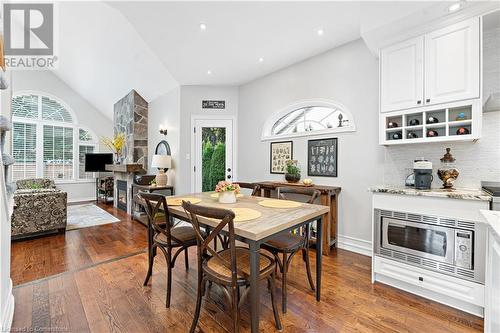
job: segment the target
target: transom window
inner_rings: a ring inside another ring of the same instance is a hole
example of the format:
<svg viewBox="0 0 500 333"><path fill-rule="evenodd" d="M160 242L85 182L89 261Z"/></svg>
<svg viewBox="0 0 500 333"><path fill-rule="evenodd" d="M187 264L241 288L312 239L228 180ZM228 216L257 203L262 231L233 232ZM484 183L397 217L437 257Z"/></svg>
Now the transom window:
<svg viewBox="0 0 500 333"><path fill-rule="evenodd" d="M53 97L31 93L14 96L12 102L13 127L12 136L12 150L15 161L12 174L13 180L37 177L49 178L56 180L72 180L93 178L93 173L84 173L84 161L86 153L94 152L97 146L94 137L88 129L80 128L76 125L76 120L69 108L62 102Z"/></svg>
<svg viewBox="0 0 500 333"><path fill-rule="evenodd" d="M268 119L264 127L262 138L264 140L271 140L276 138L295 137L326 134L337 132L355 131L354 122L350 113L346 108L337 103L321 100L317 101L304 101L290 106L276 113Z"/></svg>

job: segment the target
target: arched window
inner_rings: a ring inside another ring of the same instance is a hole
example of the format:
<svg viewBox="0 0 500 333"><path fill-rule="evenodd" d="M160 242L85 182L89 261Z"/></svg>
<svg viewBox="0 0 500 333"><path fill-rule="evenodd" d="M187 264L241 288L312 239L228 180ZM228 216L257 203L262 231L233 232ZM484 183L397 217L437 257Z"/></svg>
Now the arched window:
<svg viewBox="0 0 500 333"><path fill-rule="evenodd" d="M355 130L354 120L351 114L345 107L338 103L324 100L307 100L289 106L272 115L265 123L262 135L262 140L271 140L281 138L328 134L338 132L346 132Z"/></svg>
<svg viewBox="0 0 500 333"><path fill-rule="evenodd" d="M12 134L12 149L15 162L12 174L13 180L36 177L48 178L58 180L72 180L92 178L94 174L86 174L83 169L85 153L93 152L97 147L93 136L88 129L78 128L75 116L66 104L54 97L39 93L21 93L13 97L12 104L13 129Z"/></svg>

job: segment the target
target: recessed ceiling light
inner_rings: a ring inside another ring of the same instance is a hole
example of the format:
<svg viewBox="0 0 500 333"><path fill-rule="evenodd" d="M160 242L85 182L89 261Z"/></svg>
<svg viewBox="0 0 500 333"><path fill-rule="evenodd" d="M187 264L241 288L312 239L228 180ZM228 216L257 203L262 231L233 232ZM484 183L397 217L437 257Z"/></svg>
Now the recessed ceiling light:
<svg viewBox="0 0 500 333"><path fill-rule="evenodd" d="M259 63L263 63L264 62L264 58L262 57L261 57L258 59Z"/></svg>
<svg viewBox="0 0 500 333"><path fill-rule="evenodd" d="M211 70L208 70L207 73L207 75L211 75L212 74Z"/></svg>
<svg viewBox="0 0 500 333"><path fill-rule="evenodd" d="M459 10L461 8L461 4L462 3L459 2L455 3L449 6L448 10L449 12L453 12Z"/></svg>
<svg viewBox="0 0 500 333"><path fill-rule="evenodd" d="M318 29L317 32L318 36L320 36L324 35L324 30L322 29Z"/></svg>
<svg viewBox="0 0 500 333"><path fill-rule="evenodd" d="M199 26L201 31L205 31L207 28L206 24L204 23L200 23L200 25Z"/></svg>

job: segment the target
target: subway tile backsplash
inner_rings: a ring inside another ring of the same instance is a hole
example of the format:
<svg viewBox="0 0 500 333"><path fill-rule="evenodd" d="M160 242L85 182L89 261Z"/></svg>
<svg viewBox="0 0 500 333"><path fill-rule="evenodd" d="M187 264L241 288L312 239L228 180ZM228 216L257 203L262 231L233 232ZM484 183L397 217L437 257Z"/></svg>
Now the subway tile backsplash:
<svg viewBox="0 0 500 333"><path fill-rule="evenodd" d="M500 112L483 113L483 126L481 139L476 142L469 141L463 142L443 142L401 145L395 146L387 146L385 149L384 182L387 185L396 185L403 186L406 177L412 170L413 160L420 157L424 157L433 163L433 187L441 187L442 183L437 176L437 170L440 166L440 159L444 154L447 147L451 148L451 152L456 159L456 165L460 172L460 174L455 184L456 187L467 188L479 188L481 180L500 181Z"/></svg>

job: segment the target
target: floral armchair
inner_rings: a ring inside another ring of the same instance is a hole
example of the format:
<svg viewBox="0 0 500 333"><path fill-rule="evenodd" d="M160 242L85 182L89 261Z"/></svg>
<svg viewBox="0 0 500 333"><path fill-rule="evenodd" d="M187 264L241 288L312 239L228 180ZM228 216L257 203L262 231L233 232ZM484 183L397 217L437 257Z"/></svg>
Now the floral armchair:
<svg viewBox="0 0 500 333"><path fill-rule="evenodd" d="M49 179L25 179L16 181L17 189L14 194L14 210L12 216L11 225L12 231L11 235L12 239L18 239L31 237L47 233L60 232L64 232L67 224L67 193L60 190L56 189L53 181Z"/></svg>

